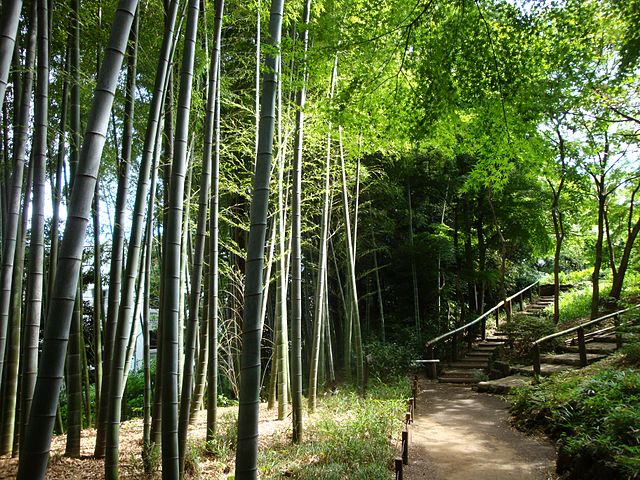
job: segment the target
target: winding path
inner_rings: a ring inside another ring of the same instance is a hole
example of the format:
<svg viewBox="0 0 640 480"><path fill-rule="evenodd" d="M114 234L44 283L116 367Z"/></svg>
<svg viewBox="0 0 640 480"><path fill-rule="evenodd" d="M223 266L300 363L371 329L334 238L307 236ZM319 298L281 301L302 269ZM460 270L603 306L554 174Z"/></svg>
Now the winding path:
<svg viewBox="0 0 640 480"><path fill-rule="evenodd" d="M470 387L430 382L421 378L414 420L410 435L409 465L404 469L404 478L410 480L522 480L527 479L544 480L555 479L555 465L556 453L553 445L546 440L527 436L510 426L507 403L497 396L475 392Z"/></svg>

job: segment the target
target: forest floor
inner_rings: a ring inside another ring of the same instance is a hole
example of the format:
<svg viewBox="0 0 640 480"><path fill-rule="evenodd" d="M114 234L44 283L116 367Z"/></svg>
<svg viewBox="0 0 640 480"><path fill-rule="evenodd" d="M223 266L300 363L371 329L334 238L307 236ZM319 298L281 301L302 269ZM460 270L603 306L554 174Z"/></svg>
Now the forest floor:
<svg viewBox="0 0 640 480"><path fill-rule="evenodd" d="M66 435L53 436L50 458L46 479L57 480L104 479L104 460L93 458L96 433L96 429L84 429L82 433L81 448L81 458L76 459L64 457ZM145 476L141 457L143 425L142 419L135 419L122 423L120 431L120 479L151 479L160 478L160 470ZM291 433L291 418L287 417L281 421L277 420L277 409L268 410L263 402L260 412L260 443L262 447L277 438ZM198 455L197 460L197 470L186 478L205 478L209 479L226 478L233 466L233 460L218 460L206 455ZM206 410L198 411L194 424L189 428L188 441L192 447L201 450L205 440L206 428ZM16 477L17 467L17 458L0 457L0 479L12 479ZM237 407L218 407L218 418L222 428L229 422L226 418L237 416Z"/></svg>
<svg viewBox="0 0 640 480"><path fill-rule="evenodd" d="M476 392L469 387L442 383L435 383L421 378L421 391L416 403L414 423L410 428L409 464L405 469L405 478L409 480L427 479L434 480L515 480L527 479L538 480L556 479L555 470L556 451L553 445L544 438L528 436L510 426L508 404L498 396Z"/></svg>

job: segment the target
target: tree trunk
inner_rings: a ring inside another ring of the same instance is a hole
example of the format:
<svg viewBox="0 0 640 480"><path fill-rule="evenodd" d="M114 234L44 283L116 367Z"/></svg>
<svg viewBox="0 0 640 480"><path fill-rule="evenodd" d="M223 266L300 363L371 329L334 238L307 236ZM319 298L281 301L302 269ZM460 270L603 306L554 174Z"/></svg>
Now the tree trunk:
<svg viewBox="0 0 640 480"><path fill-rule="evenodd" d="M355 344L356 364L356 375L357 385L360 392L364 394L364 370L362 345L358 299L355 268L355 252L354 252L349 215L349 205L347 195L346 175L345 168L341 126L339 126L339 136L340 156L342 175L342 187L343 205L348 257L347 261L348 267L350 302L351 312L353 315L353 340Z"/></svg>
<svg viewBox="0 0 640 480"><path fill-rule="evenodd" d="M162 315L163 329L162 347L163 351L161 370L162 368L162 471L163 479L178 479L180 470L178 432L178 326L180 303L181 270L180 265L185 181L187 166L187 144L189 136L189 116L191 104L193 70L200 3L199 0L191 0L189 4L184 42L176 124L175 147L171 172L171 178L165 236L167 248L163 258L164 300Z"/></svg>
<svg viewBox="0 0 640 480"><path fill-rule="evenodd" d="M629 263L633 247L640 231L640 217L636 220L635 224L632 224L633 220L635 198L640 189L640 183L635 189L634 188L629 206L629 210L627 226L627 237L616 273L613 278L612 287L609 296L619 301L621 294L625 276Z"/></svg>
<svg viewBox="0 0 640 480"><path fill-rule="evenodd" d="M28 122L31 105L31 94L33 82L33 67L35 62L37 22L36 17L36 5L34 1L31 13L31 19L29 29L29 37L25 63L25 72L22 82L22 92L18 108L13 110L17 121L14 124L14 139L13 146L14 162L8 202L7 215L3 226L4 232L2 258L2 268L0 276L0 378L4 377L4 363L9 321L9 314L11 303L11 289L15 255L18 241L17 237L20 212L20 202L23 186L24 168L26 161L26 147ZM6 20L2 16L2 24ZM1 42L6 40L0 37ZM0 88L4 88L1 83Z"/></svg>
<svg viewBox="0 0 640 480"><path fill-rule="evenodd" d="M82 387L81 354L82 314L81 280L79 278L75 301L67 354L67 402L68 406L67 413L67 434L65 455L69 457L76 458L80 457L80 445L82 425Z"/></svg>
<svg viewBox="0 0 640 480"><path fill-rule="evenodd" d="M106 440L108 398L114 347L122 289L122 270L124 262L124 228L123 223L127 214L126 200L128 193L128 185L131 167L131 156L133 137L133 129L136 80L138 19L136 15L130 36L127 52L127 77L125 91L125 106L124 113L121 157L118 163L118 182L116 194L115 212L112 239L108 295L108 303L104 344L104 364L101 394L98 401L98 429L94 454L98 457L104 456Z"/></svg>
<svg viewBox="0 0 640 480"><path fill-rule="evenodd" d="M258 422L260 379L260 349L262 332L260 328L260 311L263 287L262 274L268 203L269 183L272 158L273 138L277 81L275 72L280 50L280 42L284 0L274 0L271 5L271 14L269 27L271 52L267 54L263 85L258 150L256 161L250 217L250 228L247 253L244 316L242 339L238 436L235 476L237 480L251 480L257 478Z"/></svg>
<svg viewBox="0 0 640 480"><path fill-rule="evenodd" d="M157 67L153 95L150 105L142 157L140 165L133 216L133 222L128 246L126 270L121 295L121 302L118 309L115 341L112 351L108 389L107 408L105 478L118 478L119 439L119 429L126 349L131 326L136 276L140 260L142 237L144 225L144 210L149 188L151 168L158 134L160 115L165 93L167 75L173 44L173 33L178 10L178 1L171 1L167 14L164 35Z"/></svg>
<svg viewBox="0 0 640 480"><path fill-rule="evenodd" d="M24 263L26 244L26 234L28 222L32 176L33 171L29 168L27 178L27 186L18 229L18 240L16 248L11 289L11 304L8 331L8 340L5 369L3 373L2 392L2 426L0 440L0 446L3 454L10 454L14 448L14 437L16 420L19 416L16 410L19 378L18 378L20 359L20 344L22 321L22 298Z"/></svg>
<svg viewBox="0 0 640 480"><path fill-rule="evenodd" d="M78 166L78 174L69 205L64 237L61 245L60 260L56 275L49 313L50 318L45 327L43 350L23 449L19 464L18 478L22 480L44 477L60 388L78 279L85 233L89 218L94 189L109 118L127 39L137 3L136 0L121 0L115 15L105 58L100 71Z"/></svg>
<svg viewBox="0 0 640 480"><path fill-rule="evenodd" d="M327 287L327 266L329 218L331 193L330 195L330 187L331 171L330 167L331 159L331 128L329 128L327 142L327 151L325 159L325 166L323 196L323 211L320 226L320 238L317 283L314 301L314 311L313 330L311 343L308 388L308 407L311 414L315 411L317 404L318 371L320 352L320 339L324 317L324 300ZM332 75L331 92L334 92L335 70L335 61Z"/></svg>
<svg viewBox="0 0 640 480"><path fill-rule="evenodd" d="M199 307L207 225L207 211L210 200L211 172L212 168L212 149L214 138L214 127L216 126L217 94L221 41L221 36L224 0L217 0L214 26L214 39L215 45L209 68L209 84L207 102L207 114L205 120L205 145L199 195L199 206L195 250L193 265L189 306L189 316L185 349L184 375L182 381L182 393L180 401L179 438L180 471L183 476L187 437L187 432L190 416L190 407L193 379L193 363L195 355L195 344L199 311ZM202 323L209 321L203 317ZM216 148L219 140L216 136Z"/></svg>
<svg viewBox="0 0 640 480"><path fill-rule="evenodd" d="M277 208L278 230L278 250L279 254L277 266L279 274L277 278L276 291L276 305L275 320L278 325L276 338L278 346L277 350L278 390L278 419L282 421L287 414L289 393L288 384L289 372L288 368L289 350L287 319L287 313L286 290L288 273L286 265L286 206L283 193L284 185L285 154L282 141L278 141L278 201ZM278 89L281 85L281 70L279 67L278 76ZM282 109L278 108L278 123L280 121Z"/></svg>
<svg viewBox="0 0 640 480"><path fill-rule="evenodd" d="M217 418L218 373L219 365L218 359L219 281L219 193L220 177L219 173L220 159L220 63L218 60L218 71L217 78L214 125L215 135L215 148L212 166L212 185L210 213L210 232L209 255L210 259L209 286L209 314L207 321L209 325L208 346L208 365L207 380L208 384L207 397L207 431L206 436L207 440L211 440L216 431ZM220 2L220 17L222 22L223 2ZM216 26L217 22L218 6L216 3ZM220 45L221 40L216 43Z"/></svg>
<svg viewBox="0 0 640 480"><path fill-rule="evenodd" d="M38 349L43 299L44 265L44 230L45 178L47 151L48 113L49 96L48 91L49 81L39 81L37 83L34 116L35 127L33 163L31 168L33 179L33 211L31 221L31 237L29 251L29 262L27 296L21 372L20 439L24 436L36 381L38 361ZM48 4L46 0L38 0L37 6L40 23L38 30L37 79L49 79L49 55Z"/></svg>
<svg viewBox="0 0 640 480"><path fill-rule="evenodd" d="M294 150L294 171L292 209L292 259L293 263L292 278L292 318L291 322L292 326L292 407L293 411L292 426L292 438L295 443L301 442L303 433L302 410L302 383L303 379L302 366L302 263L301 240L301 201L302 179L302 158L304 134L304 119L303 112L306 100L307 62L306 54L308 49L308 27L310 15L311 0L306 1L303 13L303 61L302 86L297 96L296 127L296 136Z"/></svg>
<svg viewBox="0 0 640 480"><path fill-rule="evenodd" d="M421 332L421 327L419 303L419 294L416 265L415 256L415 251L413 235L413 213L411 197L411 188L409 180L407 180L407 200L409 224L409 242L411 250L411 269L413 290L414 318L415 326L417 335L420 336Z"/></svg>
<svg viewBox="0 0 640 480"><path fill-rule="evenodd" d="M101 259L99 207L99 184L96 180L93 207L94 253L94 275L93 316L94 344L93 342L95 365L95 382L96 424L99 417L100 407L100 400L102 389L102 376L103 370L102 347L102 288Z"/></svg>
<svg viewBox="0 0 640 480"><path fill-rule="evenodd" d="M604 222L604 214L606 206L606 197L604 193L604 178L602 176L597 182L598 188L597 197L598 201L597 234L595 248L595 252L594 266L592 274L592 289L591 312L591 319L596 319L599 315L599 277L603 258Z"/></svg>
<svg viewBox="0 0 640 480"><path fill-rule="evenodd" d="M23 2L20 0L5 0L2 5L2 13L0 16L0 105L4 104L5 93L8 82L10 68L15 45L21 10Z"/></svg>
<svg viewBox="0 0 640 480"><path fill-rule="evenodd" d="M380 318L380 328L381 340L384 344L386 340L385 328L384 306L379 271L380 269L377 256L377 248L373 226L374 225L370 224L371 228L372 242L373 250L374 272L375 277L377 298L379 314Z"/></svg>

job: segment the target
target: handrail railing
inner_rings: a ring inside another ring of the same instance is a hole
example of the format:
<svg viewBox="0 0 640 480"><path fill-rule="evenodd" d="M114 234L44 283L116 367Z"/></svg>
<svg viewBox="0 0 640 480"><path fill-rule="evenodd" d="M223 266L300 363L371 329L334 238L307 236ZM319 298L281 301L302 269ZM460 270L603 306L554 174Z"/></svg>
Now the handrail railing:
<svg viewBox="0 0 640 480"><path fill-rule="evenodd" d="M580 366L587 366L587 358L585 337L584 328L597 324L614 317L617 329L619 318L621 314L640 308L640 304L635 306L613 312L569 328L562 331L551 334L536 340L532 342L533 368L535 375L540 375L541 371L540 358L540 345L548 341L574 332L578 332L578 349L580 357ZM620 348L620 339L618 334L617 343Z"/></svg>
<svg viewBox="0 0 640 480"><path fill-rule="evenodd" d="M510 313L512 301L518 297L521 310L523 307L523 296L527 293L531 294L532 289L538 285L539 281L535 282L514 294L501 301L496 305L475 319L462 326L456 328L446 333L426 342L425 346L427 350L430 359L434 359L434 348L436 344L452 336L452 358L455 362L457 358L457 352L458 346L457 337L458 333L463 332L480 323L481 323L481 336L483 340L486 336L486 320L494 311L496 315L496 326L498 322L499 309L504 306ZM432 369L431 376L435 379L435 364L431 364ZM469 344L473 340L469 335Z"/></svg>

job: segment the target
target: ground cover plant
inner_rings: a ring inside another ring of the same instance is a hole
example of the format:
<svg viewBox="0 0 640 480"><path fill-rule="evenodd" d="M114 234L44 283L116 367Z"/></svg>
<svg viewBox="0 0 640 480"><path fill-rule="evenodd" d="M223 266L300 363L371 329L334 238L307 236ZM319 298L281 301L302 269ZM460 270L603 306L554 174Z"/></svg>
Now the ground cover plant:
<svg viewBox="0 0 640 480"><path fill-rule="evenodd" d="M291 445L286 438L278 437L272 446L260 450L261 479L272 479L288 477L309 480L338 480L344 478L367 480L392 479L392 459L398 455L398 444L403 424L402 419L409 393L409 380L397 377L388 383L373 380L364 397L358 395L352 388L338 389L336 393L324 397L319 400L317 413L309 419L305 441L300 444Z"/></svg>
<svg viewBox="0 0 640 480"><path fill-rule="evenodd" d="M627 478L632 479L640 477L640 370L637 365L629 364L624 354L619 354L578 371L570 371L542 379L539 384L517 388L511 399L515 426L525 431L541 431L558 441L559 448L558 473L565 474L570 478L591 479L614 478Z"/></svg>

